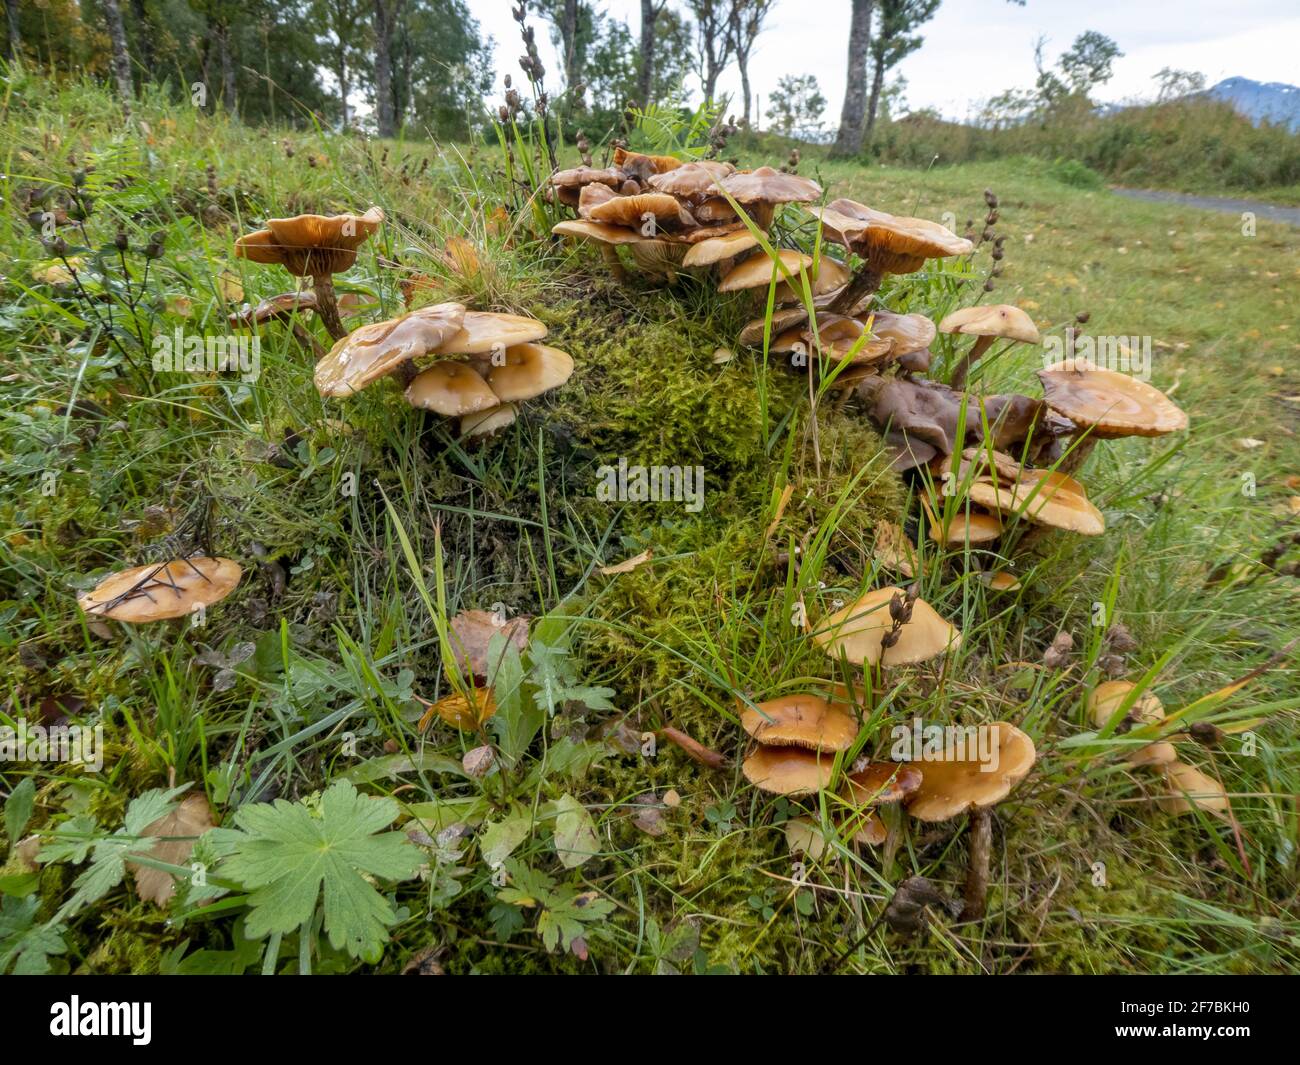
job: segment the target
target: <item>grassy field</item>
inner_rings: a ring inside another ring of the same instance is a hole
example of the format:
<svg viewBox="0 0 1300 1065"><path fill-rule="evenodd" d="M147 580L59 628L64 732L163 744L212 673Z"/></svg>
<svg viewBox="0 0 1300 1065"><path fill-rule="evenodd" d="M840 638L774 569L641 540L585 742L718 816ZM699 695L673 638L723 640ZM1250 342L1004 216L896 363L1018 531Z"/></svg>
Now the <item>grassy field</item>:
<svg viewBox="0 0 1300 1065"><path fill-rule="evenodd" d="M972 164L928 172L803 162L828 190L899 214L982 223L985 187L1000 196L1005 270L985 297L990 255L887 285L887 306L933 315L980 298L1019 304L1052 336L1085 311L1089 334L1152 338L1152 380L1191 415L1187 435L1101 444L1081 473L1108 523L1104 537L1010 537L996 563L1017 573L1021 591L991 594L964 551L923 550L920 594L965 635L947 659L874 678L860 748L881 749L891 721L1014 722L1035 739L1039 763L995 813L993 883L986 917L964 924L942 913L910 938L877 921L899 881L916 873L959 896L968 842L964 821L925 826L890 812L886 844L859 852L835 836L821 858L791 855L785 833L796 804L759 793L742 778L736 704L846 679L790 618L892 580L872 559L878 522L917 517L917 498L888 468L862 411L823 397L810 417L806 379L734 344L753 303L698 282L616 284L595 256L536 236L544 221L502 177L499 148L367 144L353 139L246 129L194 111L146 103L125 127L106 94L11 82L1 115L4 361L0 385L0 650L7 690L0 721L103 723L104 768L0 763L7 831L0 969L100 972L386 971L507 972L1287 972L1300 960L1295 655L1273 658L1300 630L1295 548L1272 550L1300 529L1299 230L1137 201L1069 187L1028 163ZM353 325L401 312L399 280L416 271L432 280L416 297L538 316L578 364L574 377L486 446L474 447L382 385L347 400L321 400L307 355L285 328L264 328L258 379L153 373L146 354L156 334L222 332L232 306L290 289L287 273L233 257L232 240L270 215L363 209L377 202L389 219L337 285L380 301ZM1134 634L1122 676L1147 682L1169 710L1229 730L1213 747L1179 739L1180 756L1224 781L1232 816L1163 813L1158 776L1122 765L1123 741L1093 736L1083 711L1110 623ZM242 587L196 626L179 621L132 629L87 618L75 600L105 574L203 543L246 567ZM419 721L453 687L446 668L448 618L471 607L534 616L531 640L484 735ZM154 791L188 784L209 798L218 824L172 872L201 867L164 907L146 899L122 861L167 801ZM597 500L596 470L619 461L705 467L704 509ZM61 229L88 290L79 294L29 224L35 188L65 198L85 168L90 217ZM327 822L356 846L327 870L288 837L295 816ZM996 360L974 387L1036 395L1041 352L1026 350ZM673 725L729 759L715 770L644 734ZM467 277L439 255L451 235L477 245L482 268ZM284 874L326 881L326 904L292 902ZM461 755L490 740L499 766L484 778L465 772ZM1058 631L1072 632L1075 651L1057 668L1042 657ZM408 835L399 855L376 842L390 821ZM624 573L600 570L649 549L653 559ZM371 916L348 921L331 885ZM349 806L347 786L392 805ZM102 275L80 244L108 250ZM1245 688L1222 690L1266 664Z"/></svg>

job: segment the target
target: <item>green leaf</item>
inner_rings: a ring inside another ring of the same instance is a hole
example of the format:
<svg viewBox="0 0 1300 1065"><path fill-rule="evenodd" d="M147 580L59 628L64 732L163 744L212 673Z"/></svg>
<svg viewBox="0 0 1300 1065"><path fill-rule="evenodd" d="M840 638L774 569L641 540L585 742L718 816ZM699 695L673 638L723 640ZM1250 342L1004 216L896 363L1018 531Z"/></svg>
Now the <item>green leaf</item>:
<svg viewBox="0 0 1300 1065"><path fill-rule="evenodd" d="M36 792L34 778L26 777L12 791L4 806L4 818L6 831L11 848L16 845L33 812Z"/></svg>
<svg viewBox="0 0 1300 1065"><path fill-rule="evenodd" d="M488 659L498 663L493 684L493 692L497 709L488 724L496 736L502 755L512 764L521 757L542 727L546 717L524 685L524 673L518 649L499 633L493 635L489 642Z"/></svg>
<svg viewBox="0 0 1300 1065"><path fill-rule="evenodd" d="M66 927L60 923L34 924L41 901L34 895L27 899L4 898L0 903L0 973L4 972L13 960L13 975L42 975L50 971L49 956L65 954L66 946L62 937Z"/></svg>
<svg viewBox="0 0 1300 1065"><path fill-rule="evenodd" d="M480 844L482 856L489 867L494 868L503 862L528 836L532 827L531 815L523 814L488 824L482 834Z"/></svg>
<svg viewBox="0 0 1300 1065"><path fill-rule="evenodd" d="M252 938L295 932L312 918L323 892L324 928L333 947L365 960L376 960L397 917L389 901L366 880L367 875L393 880L411 877L423 862L419 851L399 832L382 832L398 815L398 806L392 799L375 799L360 795L349 781L337 781L323 793L316 813L303 804L284 801L243 807L233 816L239 831L231 833L234 851L221 866L222 872L250 892L246 930Z"/></svg>
<svg viewBox="0 0 1300 1065"><path fill-rule="evenodd" d="M572 796L567 794L555 801L556 820L554 838L557 853L563 866L570 869L581 866L598 852L599 844L595 826L588 811Z"/></svg>

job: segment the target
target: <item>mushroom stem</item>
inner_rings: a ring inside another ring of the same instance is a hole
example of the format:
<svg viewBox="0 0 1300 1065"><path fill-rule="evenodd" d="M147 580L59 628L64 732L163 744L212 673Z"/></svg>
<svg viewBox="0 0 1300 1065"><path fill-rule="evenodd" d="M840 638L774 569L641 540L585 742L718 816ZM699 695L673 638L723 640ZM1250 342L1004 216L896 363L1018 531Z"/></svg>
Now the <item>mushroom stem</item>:
<svg viewBox="0 0 1300 1065"><path fill-rule="evenodd" d="M995 338L991 336L979 336L963 358L955 368L949 383L950 387L960 390L964 387L971 367L987 350L992 344Z"/></svg>
<svg viewBox="0 0 1300 1065"><path fill-rule="evenodd" d="M858 270L828 309L833 313L849 316L863 300L878 290L883 279L883 274L875 271L869 266L865 266Z"/></svg>
<svg viewBox="0 0 1300 1065"><path fill-rule="evenodd" d="M1097 443L1098 438L1093 432L1081 439L1076 439L1069 450L1056 468L1059 473L1071 475L1081 467Z"/></svg>
<svg viewBox="0 0 1300 1065"><path fill-rule="evenodd" d="M985 913L989 874L992 840L992 823L990 807L975 807L969 814L969 862L963 897L964 901L961 917L963 921L979 920Z"/></svg>
<svg viewBox="0 0 1300 1065"><path fill-rule="evenodd" d="M295 339L318 360L326 355L326 350L305 327L301 322L294 320L291 327Z"/></svg>
<svg viewBox="0 0 1300 1065"><path fill-rule="evenodd" d="M347 335L339 314L332 276L327 273L313 277L313 287L317 300L317 313L331 336L336 340L341 339Z"/></svg>
<svg viewBox="0 0 1300 1065"><path fill-rule="evenodd" d="M609 266L609 271L615 282L622 283L626 280L626 272L618 255L616 248L611 245L602 243L600 246L602 259Z"/></svg>

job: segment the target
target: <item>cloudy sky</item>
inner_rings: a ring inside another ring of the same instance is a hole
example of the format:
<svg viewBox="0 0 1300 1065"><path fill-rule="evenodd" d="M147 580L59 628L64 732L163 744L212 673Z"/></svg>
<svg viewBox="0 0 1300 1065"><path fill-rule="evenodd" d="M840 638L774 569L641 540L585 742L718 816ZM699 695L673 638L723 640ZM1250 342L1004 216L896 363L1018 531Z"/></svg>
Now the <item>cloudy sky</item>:
<svg viewBox="0 0 1300 1065"><path fill-rule="evenodd" d="M1115 77L1099 95L1109 101L1149 96L1153 89L1152 75L1165 66L1204 72L1211 83L1236 74L1262 81L1300 82L1300 2L1284 0L1029 0L1023 8L1002 0L944 0L935 17L922 30L926 44L898 67L907 80L906 102L911 108L934 107L947 117L963 118L981 101L1005 89L1033 85L1033 45L1038 36L1048 37L1047 56L1052 60L1085 30L1097 30L1113 38L1125 54L1115 65ZM843 99L850 0L778 0L753 60L751 79L763 97L783 74L815 74L828 101L826 124L835 125ZM522 52L508 0L467 0L473 14L496 43L498 77L508 72L521 79L516 57ZM635 37L639 21L639 0L595 0L597 8L629 23ZM530 13L552 84L559 68L546 24ZM732 67L723 78L719 90L739 96L739 81Z"/></svg>

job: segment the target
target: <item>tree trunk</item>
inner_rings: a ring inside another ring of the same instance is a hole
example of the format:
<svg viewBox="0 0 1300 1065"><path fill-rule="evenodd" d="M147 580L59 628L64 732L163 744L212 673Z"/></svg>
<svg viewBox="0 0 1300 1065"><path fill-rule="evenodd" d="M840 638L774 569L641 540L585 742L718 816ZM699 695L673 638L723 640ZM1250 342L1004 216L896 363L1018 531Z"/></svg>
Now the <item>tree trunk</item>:
<svg viewBox="0 0 1300 1065"><path fill-rule="evenodd" d="M565 91L571 90L577 80L576 59L576 44L578 13L578 0L564 0L563 12L560 28L563 49L564 77Z"/></svg>
<svg viewBox="0 0 1300 1065"><path fill-rule="evenodd" d="M133 88L130 57L125 32L118 0L103 0L102 4L112 49L112 71L119 94L122 98L124 110L130 114L133 95Z"/></svg>
<svg viewBox="0 0 1300 1065"><path fill-rule="evenodd" d="M348 80L347 65L340 48L335 72L339 83L341 110L342 129L346 132L350 122L350 116L348 99L350 86Z"/></svg>
<svg viewBox="0 0 1300 1065"><path fill-rule="evenodd" d="M864 141L870 145L877 116L878 108L884 80L884 65L878 57L876 61L867 115Z"/></svg>
<svg viewBox="0 0 1300 1065"><path fill-rule="evenodd" d="M154 71L157 64L154 46L154 35L144 0L132 0L132 11L139 30L138 35L141 57L145 70ZM17 0L7 0L13 7L17 8Z"/></svg>
<svg viewBox="0 0 1300 1065"><path fill-rule="evenodd" d="M711 68L708 72L705 80L704 89L705 102L710 106L714 103L716 92L716 84L721 70Z"/></svg>
<svg viewBox="0 0 1300 1065"><path fill-rule="evenodd" d="M748 67L748 54L738 54L737 59L741 79L743 102L743 112L742 125L747 128L750 124L751 108L751 91Z"/></svg>
<svg viewBox="0 0 1300 1065"><path fill-rule="evenodd" d="M222 103L225 110L229 113L234 113L236 109L236 78L235 67L230 47L230 30L228 26L222 25L217 28L217 34L219 46L222 84Z"/></svg>
<svg viewBox="0 0 1300 1065"><path fill-rule="evenodd" d="M392 37L394 25L394 9L390 5L394 0L374 0L375 67L376 114L379 137L392 138L397 135L392 87Z"/></svg>
<svg viewBox="0 0 1300 1065"><path fill-rule="evenodd" d="M856 155L861 149L866 102L866 67L870 43L871 22L874 0L852 0L852 14L848 47L846 90L838 133L831 155L843 157Z"/></svg>
<svg viewBox="0 0 1300 1065"><path fill-rule="evenodd" d="M655 6L654 0L641 0L641 17L638 78L637 82L638 104L643 108L650 106L654 82L655 24L659 12Z"/></svg>

